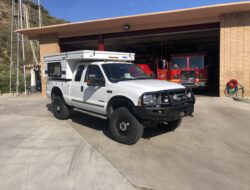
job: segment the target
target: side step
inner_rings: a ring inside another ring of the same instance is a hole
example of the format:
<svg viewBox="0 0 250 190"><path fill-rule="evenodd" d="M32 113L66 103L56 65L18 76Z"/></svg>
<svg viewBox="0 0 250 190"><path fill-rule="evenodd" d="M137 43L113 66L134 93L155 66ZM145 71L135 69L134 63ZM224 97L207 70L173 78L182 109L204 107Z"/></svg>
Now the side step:
<svg viewBox="0 0 250 190"><path fill-rule="evenodd" d="M108 119L107 116L96 113L95 113L85 110L77 108L73 108L73 110L79 112L89 115L103 119Z"/></svg>

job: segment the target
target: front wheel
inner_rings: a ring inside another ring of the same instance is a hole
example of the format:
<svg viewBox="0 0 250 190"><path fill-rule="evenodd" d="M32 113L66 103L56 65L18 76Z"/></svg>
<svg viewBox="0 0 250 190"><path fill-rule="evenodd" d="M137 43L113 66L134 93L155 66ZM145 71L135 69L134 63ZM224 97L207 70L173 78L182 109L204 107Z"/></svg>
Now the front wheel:
<svg viewBox="0 0 250 190"><path fill-rule="evenodd" d="M53 110L54 116L58 119L62 120L67 119L70 115L70 111L68 107L64 102L60 96L55 96L53 99Z"/></svg>
<svg viewBox="0 0 250 190"><path fill-rule="evenodd" d="M111 116L109 124L110 130L113 137L116 141L125 144L130 145L134 144L141 138L143 134L144 128L135 117L131 114L129 110L125 108L117 108L119 109L115 110Z"/></svg>

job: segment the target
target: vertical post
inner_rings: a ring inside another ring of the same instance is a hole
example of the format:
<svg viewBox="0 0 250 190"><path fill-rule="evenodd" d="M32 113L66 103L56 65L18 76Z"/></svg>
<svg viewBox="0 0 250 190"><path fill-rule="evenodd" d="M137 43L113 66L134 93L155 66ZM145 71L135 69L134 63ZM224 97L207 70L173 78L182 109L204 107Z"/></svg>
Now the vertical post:
<svg viewBox="0 0 250 190"><path fill-rule="evenodd" d="M99 35L98 38L98 50L101 51L105 51L105 47L103 35Z"/></svg>
<svg viewBox="0 0 250 190"><path fill-rule="evenodd" d="M19 47L20 49L19 45L20 46L19 42L20 38L19 33L17 33L17 57L16 72L16 93L19 93ZM18 18L17 27L19 30L20 26L20 13L19 8L18 8L17 14L18 12ZM18 7L21 7L20 6L20 0L18 2Z"/></svg>
<svg viewBox="0 0 250 190"><path fill-rule="evenodd" d="M22 0L20 0L20 8L19 6L20 12L20 28L23 29L23 4ZM22 56L23 62L25 59L25 51L24 42L24 38L23 34L21 34L21 38L22 48Z"/></svg>
<svg viewBox="0 0 250 190"><path fill-rule="evenodd" d="M9 90L10 94L12 91L12 75L13 59L13 26L14 10L14 5L15 7L14 2L15 4L14 0L12 0L12 6L11 21L11 40L10 55L10 71L9 75L10 73L9 78L10 76Z"/></svg>
<svg viewBox="0 0 250 190"><path fill-rule="evenodd" d="M30 91L31 93L35 93L36 91L36 81L35 70L34 66L33 66L30 71L31 76L30 74L31 78Z"/></svg>
<svg viewBox="0 0 250 190"><path fill-rule="evenodd" d="M38 0L38 10L39 8L38 12L39 10L38 15L39 13L38 17L39 15L39 27L43 26L42 25L42 18L41 11L40 0Z"/></svg>
<svg viewBox="0 0 250 190"><path fill-rule="evenodd" d="M27 66L23 65L23 70L24 80L24 84L25 94L27 94L27 90L26 79L26 67Z"/></svg>

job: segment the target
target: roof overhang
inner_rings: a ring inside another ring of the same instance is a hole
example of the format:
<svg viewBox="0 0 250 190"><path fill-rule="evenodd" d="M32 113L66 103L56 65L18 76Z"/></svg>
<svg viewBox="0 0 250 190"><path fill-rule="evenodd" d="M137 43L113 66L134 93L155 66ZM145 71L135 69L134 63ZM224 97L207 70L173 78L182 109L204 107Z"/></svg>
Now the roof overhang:
<svg viewBox="0 0 250 190"><path fill-rule="evenodd" d="M129 31L135 31L140 30L153 29L161 27L169 27L191 25L199 24L220 22L220 16L224 14L250 11L250 1L245 2L241 2L208 6L170 11L152 13L148 14L144 14L128 16L94 20L82 22L78 22L61 24L41 27L27 29L17 30L17 32L25 35L30 39L38 39L42 35L53 34L57 34L58 38L62 38L80 36L84 36L91 35L112 33L119 32L128 32L124 30L124 26L129 24L130 28Z"/></svg>

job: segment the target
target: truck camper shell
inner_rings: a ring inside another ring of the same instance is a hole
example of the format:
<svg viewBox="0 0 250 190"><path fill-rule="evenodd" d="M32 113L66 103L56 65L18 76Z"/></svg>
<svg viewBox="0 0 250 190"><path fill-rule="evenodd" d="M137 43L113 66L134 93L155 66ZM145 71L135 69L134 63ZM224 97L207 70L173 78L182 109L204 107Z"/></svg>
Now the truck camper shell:
<svg viewBox="0 0 250 190"><path fill-rule="evenodd" d="M65 79L71 79L76 66L81 62L92 61L112 61L127 62L131 62L135 60L135 55L136 54L132 53L110 52L106 51L80 50L82 51L75 51L62 53L58 54L50 55L44 57L45 72L45 76L52 78Z"/></svg>

